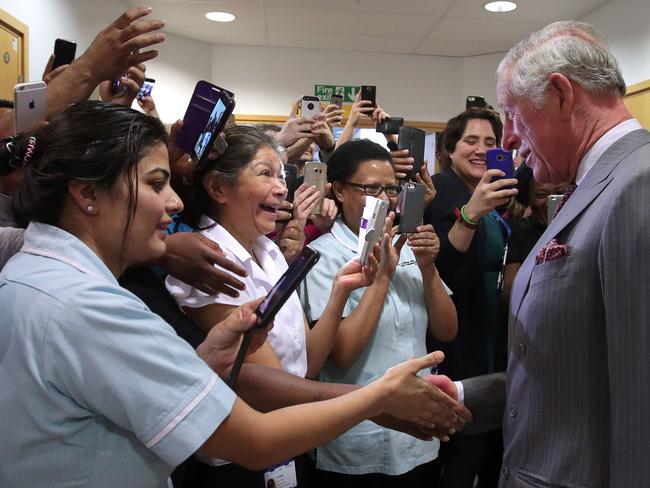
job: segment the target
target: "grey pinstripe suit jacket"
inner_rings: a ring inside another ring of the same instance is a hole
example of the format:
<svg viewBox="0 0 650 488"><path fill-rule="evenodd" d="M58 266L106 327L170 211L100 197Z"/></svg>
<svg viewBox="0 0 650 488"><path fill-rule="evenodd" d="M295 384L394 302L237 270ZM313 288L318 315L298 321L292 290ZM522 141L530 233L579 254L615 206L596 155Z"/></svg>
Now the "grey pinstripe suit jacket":
<svg viewBox="0 0 650 488"><path fill-rule="evenodd" d="M505 452L502 473L504 487L650 487L650 133L642 129L627 135L608 148L548 228L519 271L513 289L509 330L509 355L506 410L504 420ZM571 254L567 257L535 265L535 253L553 238L570 246Z"/></svg>

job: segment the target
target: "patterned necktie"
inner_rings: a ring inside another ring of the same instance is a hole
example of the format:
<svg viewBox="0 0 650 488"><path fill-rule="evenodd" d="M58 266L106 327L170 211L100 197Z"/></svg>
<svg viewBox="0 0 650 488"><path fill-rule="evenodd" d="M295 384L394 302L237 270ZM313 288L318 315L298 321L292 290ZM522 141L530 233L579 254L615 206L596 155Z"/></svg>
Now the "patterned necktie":
<svg viewBox="0 0 650 488"><path fill-rule="evenodd" d="M561 209L568 200L570 198L577 187L576 183L571 183L566 189L562 199L558 205L557 210L556 208L555 216L558 216L557 215Z"/></svg>

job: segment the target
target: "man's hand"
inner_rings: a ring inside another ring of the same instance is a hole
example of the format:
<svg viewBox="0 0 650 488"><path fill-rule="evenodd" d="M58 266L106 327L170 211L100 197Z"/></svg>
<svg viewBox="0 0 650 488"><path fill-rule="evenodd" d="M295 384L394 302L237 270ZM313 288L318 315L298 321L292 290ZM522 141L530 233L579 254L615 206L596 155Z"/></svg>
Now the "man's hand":
<svg viewBox="0 0 650 488"><path fill-rule="evenodd" d="M205 340L196 350L198 356L202 359L220 376L224 377L234 362L244 333L255 325L258 319L255 311L265 297L261 297L232 310L226 318L212 327ZM252 354L265 342L269 328L255 334L248 349L247 354Z"/></svg>
<svg viewBox="0 0 650 488"><path fill-rule="evenodd" d="M186 283L210 295L216 295L220 293L234 297L239 295L238 290L242 290L246 287L242 282L223 270L224 269L243 277L247 275L244 268L226 258L224 253L218 245L201 234L188 232L180 232L167 236L166 241L167 248L160 264L173 276Z"/></svg>
<svg viewBox="0 0 650 488"><path fill-rule="evenodd" d="M312 125L315 121L311 118L305 117L298 117L298 108L301 102L300 98L294 104L287 120L283 125L277 136L277 142L287 147L292 145L302 138L314 139L317 135L312 132Z"/></svg>
<svg viewBox="0 0 650 488"><path fill-rule="evenodd" d="M372 102L368 100L361 100L360 92L358 92L354 102L351 108L349 117L346 125L350 125L356 127L359 123L361 119L367 119L371 118L375 109L372 105Z"/></svg>
<svg viewBox="0 0 650 488"><path fill-rule="evenodd" d="M42 80L47 84L48 84L66 69L70 65L66 64L60 66L55 69L52 69L55 60L55 56L56 55L52 54L49 59L42 76Z"/></svg>
<svg viewBox="0 0 650 488"><path fill-rule="evenodd" d="M158 55L158 51L152 50L141 52L141 50L165 41L165 34L157 31L163 28L166 23L162 20L138 20L150 14L152 9L148 7L139 7L128 10L98 34L89 47L74 63L84 67L88 74L96 84L106 80L113 80L128 72L129 68L153 59Z"/></svg>

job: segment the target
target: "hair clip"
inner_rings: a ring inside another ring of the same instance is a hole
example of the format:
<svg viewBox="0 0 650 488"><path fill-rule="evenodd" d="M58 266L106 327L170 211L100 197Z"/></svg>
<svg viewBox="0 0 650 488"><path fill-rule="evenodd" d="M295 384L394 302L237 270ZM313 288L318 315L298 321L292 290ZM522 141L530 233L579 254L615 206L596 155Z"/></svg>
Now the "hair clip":
<svg viewBox="0 0 650 488"><path fill-rule="evenodd" d="M7 154L1 158L8 162L7 163L8 170L4 169L3 174L10 172L18 167L22 163L22 158L17 154L16 150L15 137L11 136L0 141L1 147L3 151Z"/></svg>
<svg viewBox="0 0 650 488"><path fill-rule="evenodd" d="M25 154L22 160L22 164L25 165L28 163L32 156L35 150L36 140L35 136L31 136L30 135L29 140L27 147L25 151Z"/></svg>

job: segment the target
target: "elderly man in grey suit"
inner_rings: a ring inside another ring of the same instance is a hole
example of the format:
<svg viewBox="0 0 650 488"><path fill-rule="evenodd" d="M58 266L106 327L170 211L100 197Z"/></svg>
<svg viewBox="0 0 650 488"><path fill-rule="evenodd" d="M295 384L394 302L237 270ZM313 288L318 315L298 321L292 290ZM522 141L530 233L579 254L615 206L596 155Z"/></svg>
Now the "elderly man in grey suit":
<svg viewBox="0 0 650 488"><path fill-rule="evenodd" d="M557 214L517 274L512 291L509 330L509 348L504 425L504 456L501 485L505 487L650 487L650 187L650 135L630 114L622 101L626 88L617 63L600 35L588 24L558 21L535 33L511 49L498 68L497 100L505 115L503 146L508 149L518 148L539 182L573 182ZM465 403L480 421L484 402L496 400L504 384L493 377L463 380Z"/></svg>

